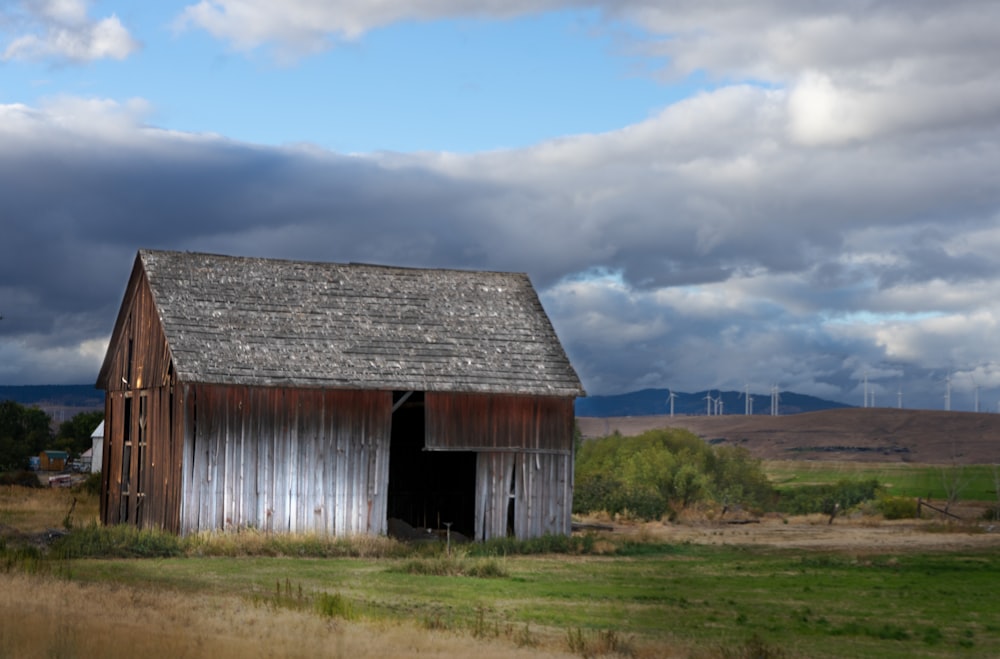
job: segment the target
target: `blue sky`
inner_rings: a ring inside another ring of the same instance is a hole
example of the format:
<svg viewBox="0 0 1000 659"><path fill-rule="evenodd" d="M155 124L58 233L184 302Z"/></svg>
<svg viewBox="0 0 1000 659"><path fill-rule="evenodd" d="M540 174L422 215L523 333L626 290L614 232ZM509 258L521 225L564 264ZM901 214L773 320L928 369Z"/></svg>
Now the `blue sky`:
<svg viewBox="0 0 1000 659"><path fill-rule="evenodd" d="M151 3L73 0L11 0L0 4L0 362L0 384L90 382L95 378L136 250L145 247L288 258L524 271L530 275L589 393L609 394L649 387L770 391L771 385L860 405L865 374L878 402L894 404L902 387L906 406L941 409L946 376L951 373L953 409L972 409L977 385L983 409L1000 410L1000 45L1000 5L987 0L710 3L688 0L383 0L191 0Z"/></svg>
<svg viewBox="0 0 1000 659"><path fill-rule="evenodd" d="M141 12L122 6L117 14L141 45L125 60L96 60L81 65L43 60L5 66L3 100L38 105L56 94L121 99L140 98L150 104L149 121L157 126L181 131L217 133L236 140L269 145L308 143L340 152L413 151L438 150L464 152L529 146L543 140L569 134L603 132L643 120L658 109L705 86L695 75L663 84L650 75L664 63L633 51L624 40L629 28L604 19L595 10L569 10L498 20L458 18L436 21L409 21L377 27L360 37L340 40L322 53L288 60L265 45L249 51L239 50L177 20L186 4L163 2ZM116 3L95 3L89 13L96 18Z"/></svg>

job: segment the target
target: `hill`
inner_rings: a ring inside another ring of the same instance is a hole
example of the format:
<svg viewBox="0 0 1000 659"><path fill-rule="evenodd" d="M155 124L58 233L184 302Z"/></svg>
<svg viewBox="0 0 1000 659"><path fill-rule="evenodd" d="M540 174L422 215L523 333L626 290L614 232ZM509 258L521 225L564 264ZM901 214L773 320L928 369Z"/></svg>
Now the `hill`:
<svg viewBox="0 0 1000 659"><path fill-rule="evenodd" d="M645 389L618 395L592 396L577 399L575 408L577 416L590 417L616 417L670 414L669 389ZM706 415L709 395L714 399L722 399L722 412L741 413L747 408L743 392L735 391L704 390L696 393L674 392L674 413L682 415ZM779 395L779 412L783 415L850 407L846 404L783 390ZM771 405L770 394L750 393L754 415L770 414Z"/></svg>
<svg viewBox="0 0 1000 659"><path fill-rule="evenodd" d="M71 418L81 412L104 411L104 392L97 389L92 385L45 385L11 386L0 385L0 401L12 400L22 405L38 407L50 415L54 425Z"/></svg>
<svg viewBox="0 0 1000 659"><path fill-rule="evenodd" d="M12 400L23 405L82 407L104 406L104 392L95 388L94 385L84 385L46 385L8 386L0 385L0 400Z"/></svg>
<svg viewBox="0 0 1000 659"><path fill-rule="evenodd" d="M770 460L791 459L912 462L938 464L983 464L1000 463L1000 414L871 408L845 408L783 416L745 415L697 416L655 416L606 418L578 417L577 422L584 438L603 436L616 430L625 435L635 435L650 429L672 427L687 429L711 443L743 446L758 458Z"/></svg>

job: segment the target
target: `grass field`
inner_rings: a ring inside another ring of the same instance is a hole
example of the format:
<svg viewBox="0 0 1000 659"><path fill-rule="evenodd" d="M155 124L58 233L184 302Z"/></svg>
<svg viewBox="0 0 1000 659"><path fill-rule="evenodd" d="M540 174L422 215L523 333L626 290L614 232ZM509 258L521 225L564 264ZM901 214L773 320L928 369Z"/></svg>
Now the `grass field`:
<svg viewBox="0 0 1000 659"><path fill-rule="evenodd" d="M501 657L505 656L760 657L1000 657L1000 601L994 594L1000 579L1000 553L996 549L915 551L904 547L852 546L848 551L726 544L667 543L654 536L626 542L612 534L593 536L589 552L534 555L476 555L461 546L449 557L439 547L403 548L360 540L365 558L301 558L296 551L314 551L309 538L281 545L283 556L209 557L210 550L260 552L266 539L250 533L243 537L175 542L184 555L168 558L127 559L89 558L19 562L9 547L0 563L0 657L161 657L370 656ZM96 507L86 495L5 488L0 493L0 521L24 534L59 526L73 505L75 525L88 524Z"/></svg>
<svg viewBox="0 0 1000 659"><path fill-rule="evenodd" d="M820 461L771 461L764 463L765 471L774 484L781 489L800 485L834 483L842 479L857 480L877 479L894 496L946 499L945 482L959 482L961 499L976 501L993 502L997 501L994 465L967 465L953 466L925 465L902 463L875 463Z"/></svg>
<svg viewBox="0 0 1000 659"><path fill-rule="evenodd" d="M405 559L375 560L248 559L190 558L121 561L81 560L70 566L73 582L122 584L136 591L229 595L247 602L313 601L321 595L339 598L356 618L372 621L390 621L479 636L529 640L539 646L568 650L567 638L577 631L589 639L610 631L635 653L653 656L669 650L702 651L739 647L755 636L768 646L799 656L862 657L954 656L958 651L975 657L1000 654L1000 603L993 595L1000 578L1000 556L988 552L926 555L850 555L717 547L649 545L647 554L627 557L565 556L501 558L503 576L484 578L414 574L402 569Z"/></svg>

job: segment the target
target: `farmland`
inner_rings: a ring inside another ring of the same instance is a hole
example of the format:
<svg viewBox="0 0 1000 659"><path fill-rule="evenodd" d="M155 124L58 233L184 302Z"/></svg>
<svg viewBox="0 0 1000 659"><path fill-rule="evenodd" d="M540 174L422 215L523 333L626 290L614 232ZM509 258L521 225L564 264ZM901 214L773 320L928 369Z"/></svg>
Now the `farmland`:
<svg viewBox="0 0 1000 659"><path fill-rule="evenodd" d="M821 516L794 518L767 516L754 524L732 525L693 514L675 524L605 523L614 530L577 536L546 553L522 555L517 546L456 547L450 556L439 546L400 547L397 543L361 541L358 552L322 551L323 539L299 538L278 545L258 534L164 540L177 548L175 556L143 559L61 558L18 562L10 548L0 596L0 645L12 656L275 656L333 656L539 656L734 657L761 651L787 657L888 656L995 656L1000 650L1000 606L992 592L1000 577L1000 536L981 524L952 524L934 519L889 522L865 516L846 517L830 524ZM5 487L0 495L1 524L10 546L63 523L74 496L74 533L88 533L97 506L83 494Z"/></svg>

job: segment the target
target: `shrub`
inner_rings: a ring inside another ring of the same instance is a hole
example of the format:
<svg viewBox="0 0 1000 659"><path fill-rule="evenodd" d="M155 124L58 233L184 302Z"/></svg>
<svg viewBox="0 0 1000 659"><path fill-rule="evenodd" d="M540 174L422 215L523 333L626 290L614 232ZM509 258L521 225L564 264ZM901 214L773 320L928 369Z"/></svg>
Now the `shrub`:
<svg viewBox="0 0 1000 659"><path fill-rule="evenodd" d="M101 492L102 482L102 475L100 471L90 473L83 482L76 486L76 488L85 493L94 496L99 496Z"/></svg>
<svg viewBox="0 0 1000 659"><path fill-rule="evenodd" d="M677 429L657 429L632 438L615 435L585 442L577 453L573 511L580 514L601 511L614 515L625 514L638 519L654 519L703 501L710 501L761 508L773 500L773 490L759 462L741 447L712 447L690 432Z"/></svg>
<svg viewBox="0 0 1000 659"><path fill-rule="evenodd" d="M33 472L25 470L10 472L0 474L0 485L12 485L31 488L41 488L42 486L36 474Z"/></svg>
<svg viewBox="0 0 1000 659"><path fill-rule="evenodd" d="M834 484L800 486L781 491L777 506L779 511L790 514L803 514L820 513L831 515L837 510L847 510L861 503L875 498L880 485L876 479L860 481L841 480Z"/></svg>
<svg viewBox="0 0 1000 659"><path fill-rule="evenodd" d="M882 514L884 518L890 520L917 518L917 502L912 498L881 495L877 497L875 507Z"/></svg>

